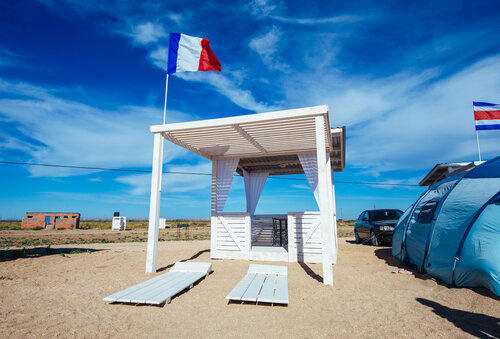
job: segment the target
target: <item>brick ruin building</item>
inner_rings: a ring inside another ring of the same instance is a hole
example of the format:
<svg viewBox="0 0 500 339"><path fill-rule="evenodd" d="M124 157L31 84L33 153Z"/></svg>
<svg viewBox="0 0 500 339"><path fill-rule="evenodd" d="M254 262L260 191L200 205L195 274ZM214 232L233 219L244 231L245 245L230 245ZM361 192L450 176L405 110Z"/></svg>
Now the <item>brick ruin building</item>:
<svg viewBox="0 0 500 339"><path fill-rule="evenodd" d="M57 228L71 229L78 228L80 220L80 213L51 212L27 212L25 217L22 220L21 229L32 229L36 227L41 227L45 229L59 229Z"/></svg>

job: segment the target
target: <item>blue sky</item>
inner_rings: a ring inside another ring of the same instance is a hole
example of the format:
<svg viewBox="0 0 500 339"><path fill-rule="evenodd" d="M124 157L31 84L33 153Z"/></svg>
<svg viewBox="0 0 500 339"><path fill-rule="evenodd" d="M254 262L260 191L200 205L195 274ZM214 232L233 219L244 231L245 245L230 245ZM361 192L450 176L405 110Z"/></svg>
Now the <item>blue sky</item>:
<svg viewBox="0 0 500 339"><path fill-rule="evenodd" d="M326 104L330 107L332 127L347 125L347 165L343 173L335 174L335 180L415 184L438 162L477 160L472 108L472 101L500 102L500 3L496 1L340 1L292 2L264 0L228 3L213 1L30 1L19 0L0 2L0 160L150 170L153 142L148 126L161 123L169 31L210 38L212 48L222 65L222 73L211 72L179 73L170 78L167 118L169 122L187 121ZM129 217L148 217L150 176L146 174L19 166L0 164L0 218L21 218L26 211L78 211L85 218L110 217L115 210ZM423 192L422 188L336 184L337 215L354 219L361 211L372 207L404 209ZM205 176L165 175L161 215L170 218L205 218L209 216L210 179ZM316 210L316 206L306 181L268 179L256 213ZM166 170L210 173L210 162L171 144L166 144ZM499 155L500 131L483 131L480 136L483 159ZM245 207L243 183L239 177L234 182L225 211L243 211Z"/></svg>

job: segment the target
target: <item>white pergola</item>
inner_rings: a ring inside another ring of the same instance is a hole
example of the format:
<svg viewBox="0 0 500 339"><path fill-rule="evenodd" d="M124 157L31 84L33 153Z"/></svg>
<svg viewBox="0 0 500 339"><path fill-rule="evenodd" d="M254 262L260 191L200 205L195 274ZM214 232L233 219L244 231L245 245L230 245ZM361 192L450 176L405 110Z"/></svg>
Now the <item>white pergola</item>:
<svg viewBox="0 0 500 339"><path fill-rule="evenodd" d="M309 213L317 218L317 223L305 226L306 222L295 218L304 217L297 212L288 215L290 246L286 245L290 261L322 262L324 284L333 285L332 263L337 259L337 241L334 188L332 172L342 171L345 165L345 127L330 128L328 105L206 120L150 126L150 130L154 135L153 160L146 272L156 272L156 266L159 225L163 146L163 138L212 161L211 258L228 258L252 260L281 260L264 255L256 256L252 244L257 231L253 227L254 213L261 192L268 175L300 174L305 173L318 203L319 211ZM235 172L244 176L247 199L247 213L227 215L223 210ZM318 252L314 252L314 238L319 244ZM306 251L311 246L311 253Z"/></svg>

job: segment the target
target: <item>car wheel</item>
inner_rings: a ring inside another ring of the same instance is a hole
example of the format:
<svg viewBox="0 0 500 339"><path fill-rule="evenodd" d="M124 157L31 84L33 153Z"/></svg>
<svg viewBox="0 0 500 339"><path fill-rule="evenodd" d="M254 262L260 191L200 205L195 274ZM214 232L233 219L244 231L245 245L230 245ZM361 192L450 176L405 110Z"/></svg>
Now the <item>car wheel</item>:
<svg viewBox="0 0 500 339"><path fill-rule="evenodd" d="M374 232L372 230L370 234L371 244L374 246L379 246L379 242Z"/></svg>
<svg viewBox="0 0 500 339"><path fill-rule="evenodd" d="M358 244L362 242L361 238L359 236L357 231L356 230L354 231L355 235L355 242Z"/></svg>

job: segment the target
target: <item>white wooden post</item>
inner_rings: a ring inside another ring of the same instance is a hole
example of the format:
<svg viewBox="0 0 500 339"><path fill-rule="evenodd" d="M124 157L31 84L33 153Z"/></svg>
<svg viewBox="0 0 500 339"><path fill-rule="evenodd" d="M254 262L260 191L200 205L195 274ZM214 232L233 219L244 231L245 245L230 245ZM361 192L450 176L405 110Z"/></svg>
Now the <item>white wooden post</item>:
<svg viewBox="0 0 500 339"><path fill-rule="evenodd" d="M337 237L336 207L334 186L332 170L331 169L331 162L330 155L331 154L327 153L327 167L328 195L330 211L330 238L331 244L332 260L333 264L337 263L338 248Z"/></svg>
<svg viewBox="0 0 500 339"><path fill-rule="evenodd" d="M335 201L335 184L333 180L333 176L330 155L328 152L326 158L327 159L328 177L327 176L328 184L328 197L330 208L330 237L332 253L332 261L335 265L337 262L338 249L337 236L337 211Z"/></svg>
<svg viewBox="0 0 500 339"><path fill-rule="evenodd" d="M288 232L288 244L289 262L296 262L298 261L297 256L296 233L296 220L295 216L289 213L288 214L287 218Z"/></svg>
<svg viewBox="0 0 500 339"><path fill-rule="evenodd" d="M211 194L211 240L210 257L214 259L217 255L217 171L218 173L217 166L217 160L212 160L212 171Z"/></svg>
<svg viewBox="0 0 500 339"><path fill-rule="evenodd" d="M316 134L317 162L318 162L318 184L320 207L321 230L322 236L322 248L323 283L326 285L333 285L332 257L330 235L330 201L328 197L328 174L331 169L327 169L325 125L325 121L323 116L315 116Z"/></svg>
<svg viewBox="0 0 500 339"><path fill-rule="evenodd" d="M245 235L246 249L245 247L246 253L246 260L250 260L251 250L252 246L251 225L251 216L249 212L245 217Z"/></svg>
<svg viewBox="0 0 500 339"><path fill-rule="evenodd" d="M147 250L146 265L146 272L156 272L157 254L158 243L159 223L160 207L161 187L162 165L163 161L162 156L162 138L161 133L154 133L154 139L153 156L152 173L151 188L150 207Z"/></svg>

